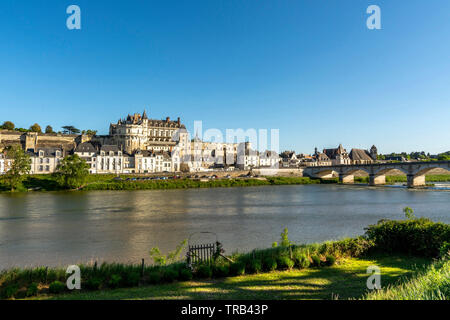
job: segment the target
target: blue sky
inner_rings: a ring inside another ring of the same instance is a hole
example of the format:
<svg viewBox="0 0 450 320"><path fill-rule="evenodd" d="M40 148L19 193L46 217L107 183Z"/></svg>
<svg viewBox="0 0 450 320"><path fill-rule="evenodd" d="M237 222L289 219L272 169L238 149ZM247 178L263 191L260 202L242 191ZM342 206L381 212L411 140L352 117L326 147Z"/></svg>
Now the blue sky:
<svg viewBox="0 0 450 320"><path fill-rule="evenodd" d="M130 113L147 111L151 118L179 117L192 130L194 120L203 120L203 128L280 129L280 149L293 149L299 152L313 152L314 147L332 147L341 143L346 147L370 148L373 143L384 153L396 151L425 151L435 153L450 150L450 2L446 0L373 1L357 0L352 1L272 0L136 1L38 0L27 1L1 0L0 8L0 121L10 120L20 127L29 127L34 121L45 127L48 123L56 129L69 124L82 129L94 129L107 134L109 124ZM66 8L73 3L81 7L82 30L67 30L66 25ZM382 30L367 30L366 25L366 9L371 3L381 7Z"/></svg>

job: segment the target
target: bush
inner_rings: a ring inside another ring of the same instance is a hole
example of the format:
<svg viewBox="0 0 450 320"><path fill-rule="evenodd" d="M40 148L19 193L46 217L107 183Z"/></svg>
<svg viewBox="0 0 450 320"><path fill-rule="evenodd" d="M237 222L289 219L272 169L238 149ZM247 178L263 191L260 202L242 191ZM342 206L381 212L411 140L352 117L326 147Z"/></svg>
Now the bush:
<svg viewBox="0 0 450 320"><path fill-rule="evenodd" d="M181 269L179 273L179 279L183 281L187 281L192 280L193 276L192 271L190 269L186 268L182 269Z"/></svg>
<svg viewBox="0 0 450 320"><path fill-rule="evenodd" d="M160 272L156 271L154 271L149 273L148 278L149 283L154 284L159 284L161 281L161 276Z"/></svg>
<svg viewBox="0 0 450 320"><path fill-rule="evenodd" d="M111 288L118 288L120 286L122 279L122 277L121 276L117 274L113 274L110 279L108 283L108 286Z"/></svg>
<svg viewBox="0 0 450 320"><path fill-rule="evenodd" d="M310 264L310 262L306 255L301 253L297 251L297 252L294 253L294 262L296 267L300 269L308 268Z"/></svg>
<svg viewBox="0 0 450 320"><path fill-rule="evenodd" d="M233 275L237 276L245 274L245 263L241 262L234 262L236 263L231 264L230 271L231 275Z"/></svg>
<svg viewBox="0 0 450 320"><path fill-rule="evenodd" d="M263 269L266 271L275 271L277 268L277 260L272 257L266 257L263 261Z"/></svg>
<svg viewBox="0 0 450 320"><path fill-rule="evenodd" d="M320 257L316 255L312 255L311 258L312 262L312 266L317 267L321 266L321 262Z"/></svg>
<svg viewBox="0 0 450 320"><path fill-rule="evenodd" d="M6 299L13 298L18 291L18 286L16 285L10 285L2 289L0 296L2 299Z"/></svg>
<svg viewBox="0 0 450 320"><path fill-rule="evenodd" d="M412 254L429 257L437 257L440 253L440 249L445 242L450 242L450 225L442 223L437 223L425 218L413 219L395 221L389 221L385 220L381 221L376 225L372 225L366 228L366 234L368 238L374 242L377 249L386 252L392 253L392 252Z"/></svg>
<svg viewBox="0 0 450 320"><path fill-rule="evenodd" d="M26 296L29 297L34 296L38 294L38 285L35 283L31 283L28 287L27 289Z"/></svg>
<svg viewBox="0 0 450 320"><path fill-rule="evenodd" d="M446 240L441 247L440 250L440 257L444 258L445 257L450 255L450 242L446 242Z"/></svg>
<svg viewBox="0 0 450 320"><path fill-rule="evenodd" d="M326 258L325 265L328 266L333 266L335 264L336 260L336 258L330 255L327 255Z"/></svg>
<svg viewBox="0 0 450 320"><path fill-rule="evenodd" d="M179 274L179 273L175 268L169 267L170 268L166 268L163 273L163 279L165 282L169 282L169 283L174 281L178 278Z"/></svg>
<svg viewBox="0 0 450 320"><path fill-rule="evenodd" d="M251 274L254 273L260 273L262 270L262 264L260 260L254 259L255 260L251 260L247 266L246 271L246 272Z"/></svg>
<svg viewBox="0 0 450 320"><path fill-rule="evenodd" d="M62 282L58 281L55 281L51 283L49 287L49 292L53 294L58 294L64 291L65 290L65 286Z"/></svg>
<svg viewBox="0 0 450 320"><path fill-rule="evenodd" d="M213 273L214 277L220 278L222 277L226 277L229 275L230 269L229 265L218 265L213 268Z"/></svg>
<svg viewBox="0 0 450 320"><path fill-rule="evenodd" d="M196 270L195 275L198 278L211 278L212 276L212 269L209 265L203 264L201 265L199 265Z"/></svg>
<svg viewBox="0 0 450 320"><path fill-rule="evenodd" d="M133 287L138 285L140 280L140 276L139 272L134 271L130 271L125 274L124 281L124 285L129 287Z"/></svg>
<svg viewBox="0 0 450 320"><path fill-rule="evenodd" d="M86 281L83 283L83 287L87 289L88 290L98 290L100 287L102 283L102 281L100 278L96 277L91 277L93 278L90 278Z"/></svg>
<svg viewBox="0 0 450 320"><path fill-rule="evenodd" d="M292 269L294 266L294 261L287 256L283 255L283 256L278 257L277 261L278 269L284 270L287 269Z"/></svg>

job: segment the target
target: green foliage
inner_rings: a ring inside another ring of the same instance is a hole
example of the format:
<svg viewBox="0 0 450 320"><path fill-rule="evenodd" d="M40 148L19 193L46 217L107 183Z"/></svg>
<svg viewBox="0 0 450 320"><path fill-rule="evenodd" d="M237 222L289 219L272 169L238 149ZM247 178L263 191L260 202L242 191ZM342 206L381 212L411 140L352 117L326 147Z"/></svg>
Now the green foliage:
<svg viewBox="0 0 450 320"><path fill-rule="evenodd" d="M287 247L291 245L292 244L289 240L288 235L288 230L286 227L281 234L280 245L284 247Z"/></svg>
<svg viewBox="0 0 450 320"><path fill-rule="evenodd" d="M58 294L64 291L65 290L65 286L62 282L58 281L55 281L51 283L49 287L49 292L53 294Z"/></svg>
<svg viewBox="0 0 450 320"><path fill-rule="evenodd" d="M212 276L212 269L210 265L206 264L201 264L197 266L195 272L195 277L198 278L202 279L205 278L211 278Z"/></svg>
<svg viewBox="0 0 450 320"><path fill-rule="evenodd" d="M26 294L27 297L36 296L38 293L38 287L37 283L34 283L34 282L30 284L27 289Z"/></svg>
<svg viewBox="0 0 450 320"><path fill-rule="evenodd" d="M49 125L47 125L45 129L45 133L47 134L54 133L53 128Z"/></svg>
<svg viewBox="0 0 450 320"><path fill-rule="evenodd" d="M374 291L366 295L363 299L370 300L450 300L450 259L443 259L433 263L424 271L419 272L411 278L402 283L379 290Z"/></svg>
<svg viewBox="0 0 450 320"><path fill-rule="evenodd" d="M161 266L177 262L177 261L181 260L181 255L187 244L187 239L185 239L179 244L177 246L175 250L170 252L166 255L162 254L159 248L155 247L150 250L150 255L156 265Z"/></svg>
<svg viewBox="0 0 450 320"><path fill-rule="evenodd" d="M74 189L79 187L84 184L89 173L89 166L85 160L81 159L78 155L74 154L65 157L57 167L55 175L56 179L61 186L65 188L69 188Z"/></svg>
<svg viewBox="0 0 450 320"><path fill-rule="evenodd" d="M328 255L326 257L325 265L328 266L333 266L335 264L336 260L336 258L334 256Z"/></svg>
<svg viewBox="0 0 450 320"><path fill-rule="evenodd" d="M164 272L163 273L163 280L170 283L176 280L179 276L179 271L172 267L170 268L165 268Z"/></svg>
<svg viewBox="0 0 450 320"><path fill-rule="evenodd" d="M405 207L403 210L404 213L406 218L409 219L415 219L416 217L414 215L414 211L413 209L409 207Z"/></svg>
<svg viewBox="0 0 450 320"><path fill-rule="evenodd" d="M415 255L424 256L435 257L439 255L441 246L446 242L450 242L450 225L438 222L437 223L425 218L417 218L419 219L397 221L383 220L376 225L372 225L366 228L366 234L369 240L373 241L377 250L390 253L394 252L411 254Z"/></svg>
<svg viewBox="0 0 450 320"><path fill-rule="evenodd" d="M278 247L278 243L277 242L273 242L272 244L272 248L274 248Z"/></svg>
<svg viewBox="0 0 450 320"><path fill-rule="evenodd" d="M88 290L99 290L102 283L102 279L98 277L92 277L83 282L83 287Z"/></svg>
<svg viewBox="0 0 450 320"><path fill-rule="evenodd" d="M239 276L245 274L245 263L238 261L233 263L232 263L230 267L230 274L235 276Z"/></svg>
<svg viewBox="0 0 450 320"><path fill-rule="evenodd" d="M152 271L154 272L149 273L148 278L148 282L151 284L157 284L161 282L161 277L162 279L160 272L156 271Z"/></svg>
<svg viewBox="0 0 450 320"><path fill-rule="evenodd" d="M310 257L312 261L312 266L315 267L320 267L321 265L321 260L319 256L317 255L313 255Z"/></svg>
<svg viewBox="0 0 450 320"><path fill-rule="evenodd" d="M246 273L251 274L260 273L262 270L262 264L261 260L257 259L252 259L246 267Z"/></svg>
<svg viewBox="0 0 450 320"><path fill-rule="evenodd" d="M263 269L266 271L274 271L276 270L278 266L277 267L277 262L275 258L268 256L264 258L263 263Z"/></svg>
<svg viewBox="0 0 450 320"><path fill-rule="evenodd" d="M310 262L308 258L305 254L298 250L296 250L293 254L293 259L296 267L300 269L308 268L310 264Z"/></svg>
<svg viewBox="0 0 450 320"><path fill-rule="evenodd" d="M180 270L179 275L179 279L183 281L188 281L193 279L193 274L191 270L187 268L184 268Z"/></svg>
<svg viewBox="0 0 450 320"><path fill-rule="evenodd" d="M124 285L128 287L133 287L138 285L139 284L140 276L139 272L135 271L133 273L133 271L125 274L124 281Z"/></svg>
<svg viewBox="0 0 450 320"><path fill-rule="evenodd" d="M10 130L14 130L15 126L13 122L9 121L5 121L1 127L1 129Z"/></svg>
<svg viewBox="0 0 450 320"><path fill-rule="evenodd" d="M444 242L440 248L440 251L439 256L442 258L450 257L450 242L444 241Z"/></svg>
<svg viewBox="0 0 450 320"><path fill-rule="evenodd" d="M287 269L291 269L293 268L295 264L293 260L291 259L286 255L282 255L277 258L277 261L278 269L284 270Z"/></svg>
<svg viewBox="0 0 450 320"><path fill-rule="evenodd" d="M30 131L32 132L41 133L42 131L40 126L38 126L40 125L36 123L34 124L30 127Z"/></svg>
<svg viewBox="0 0 450 320"><path fill-rule="evenodd" d="M21 183L29 172L31 168L31 159L23 150L20 145L14 145L7 148L7 153L8 157L12 159L12 163L11 166L4 176L4 178L11 191L13 191L19 187Z"/></svg>
<svg viewBox="0 0 450 320"><path fill-rule="evenodd" d="M122 279L121 275L117 274L112 274L110 280L109 278L108 285L109 287L114 289L119 287L122 281Z"/></svg>
<svg viewBox="0 0 450 320"><path fill-rule="evenodd" d="M213 276L219 278L226 277L228 276L230 271L230 267L229 264L218 264L220 265L215 265L213 268Z"/></svg>

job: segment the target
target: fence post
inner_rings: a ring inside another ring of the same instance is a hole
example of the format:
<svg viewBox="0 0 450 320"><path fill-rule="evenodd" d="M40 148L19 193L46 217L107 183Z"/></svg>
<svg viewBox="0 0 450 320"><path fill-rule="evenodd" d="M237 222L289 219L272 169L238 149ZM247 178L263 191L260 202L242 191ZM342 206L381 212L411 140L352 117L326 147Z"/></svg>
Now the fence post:
<svg viewBox="0 0 450 320"><path fill-rule="evenodd" d="M144 275L144 273L145 263L144 258L142 258L141 273L141 277L145 276Z"/></svg>

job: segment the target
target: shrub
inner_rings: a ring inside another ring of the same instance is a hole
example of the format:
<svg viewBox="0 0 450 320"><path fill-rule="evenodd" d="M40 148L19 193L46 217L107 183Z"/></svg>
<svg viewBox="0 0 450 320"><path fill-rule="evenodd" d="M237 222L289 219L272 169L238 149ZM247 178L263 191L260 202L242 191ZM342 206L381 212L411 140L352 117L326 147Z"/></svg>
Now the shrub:
<svg viewBox="0 0 450 320"><path fill-rule="evenodd" d="M317 267L319 267L321 265L321 261L319 256L315 255L312 255L311 258L312 262L312 266Z"/></svg>
<svg viewBox="0 0 450 320"><path fill-rule="evenodd" d="M230 269L229 265L218 265L213 268L213 273L214 277L220 278L221 277L225 277L229 275Z"/></svg>
<svg viewBox="0 0 450 320"><path fill-rule="evenodd" d="M263 261L263 269L266 271L273 271L277 269L277 260L272 257L266 257Z"/></svg>
<svg viewBox="0 0 450 320"><path fill-rule="evenodd" d="M381 221L376 225L372 225L366 228L366 234L368 238L374 242L377 249L382 251L404 253L431 257L435 257L439 255L441 246L446 242L450 242L450 225L442 223L437 223L425 218L419 218L397 221L393 221L385 220Z"/></svg>
<svg viewBox="0 0 450 320"><path fill-rule="evenodd" d="M294 266L294 261L287 256L283 255L279 257L278 257L277 261L278 269L284 270L287 269L292 269Z"/></svg>
<svg viewBox="0 0 450 320"><path fill-rule="evenodd" d="M31 283L28 287L27 289L26 296L29 297L34 296L38 294L38 285L35 283Z"/></svg>
<svg viewBox="0 0 450 320"><path fill-rule="evenodd" d="M139 283L140 278L140 274L138 272L134 271L130 271L125 274L124 281L124 285L130 287L137 286Z"/></svg>
<svg viewBox="0 0 450 320"><path fill-rule="evenodd" d="M201 265L199 265L196 270L195 275L198 278L211 278L212 276L212 269L209 265L203 264Z"/></svg>
<svg viewBox="0 0 450 320"><path fill-rule="evenodd" d="M90 278L86 281L83 283L83 287L87 289L88 290L98 290L100 287L102 283L102 280L98 277L94 277Z"/></svg>
<svg viewBox="0 0 450 320"><path fill-rule="evenodd" d="M254 273L260 273L262 270L262 264L260 260L254 259L252 260L251 260L247 266L246 271L247 272L251 274Z"/></svg>
<svg viewBox="0 0 450 320"><path fill-rule="evenodd" d="M298 251L294 253L294 258L295 266L300 269L308 268L310 264L310 262L306 255Z"/></svg>
<svg viewBox="0 0 450 320"><path fill-rule="evenodd" d="M113 274L110 279L108 283L108 284L110 288L118 288L120 286L122 279L122 277L121 276L117 274Z"/></svg>
<svg viewBox="0 0 450 320"><path fill-rule="evenodd" d="M64 291L65 287L65 286L62 282L58 281L55 281L51 283L49 287L49 292L53 294L58 294Z"/></svg>
<svg viewBox="0 0 450 320"><path fill-rule="evenodd" d="M154 271L149 273L148 278L149 283L154 284L159 284L161 281L161 276L160 272L156 271Z"/></svg>
<svg viewBox="0 0 450 320"><path fill-rule="evenodd" d="M16 294L18 290L18 286L14 284L15 285L10 285L2 289L0 296L2 299L6 299L13 298L15 294Z"/></svg>
<svg viewBox="0 0 450 320"><path fill-rule="evenodd" d="M241 262L236 262L232 264L231 263L230 272L231 274L237 276L245 274L245 263Z"/></svg>
<svg viewBox="0 0 450 320"><path fill-rule="evenodd" d="M178 278L179 274L179 273L175 268L171 267L170 268L166 268L163 273L163 280L166 282L172 282L176 280Z"/></svg>
<svg viewBox="0 0 450 320"><path fill-rule="evenodd" d="M326 257L325 265L328 266L333 266L335 264L336 260L336 258L334 256L328 255Z"/></svg>
<svg viewBox="0 0 450 320"><path fill-rule="evenodd" d="M190 269L186 268L182 269L181 269L179 273L179 279L183 281L187 281L192 280L193 276L192 271Z"/></svg>
<svg viewBox="0 0 450 320"><path fill-rule="evenodd" d="M445 257L449 255L450 255L450 242L445 241L441 247L440 250L440 257L444 258Z"/></svg>

